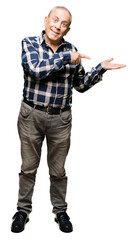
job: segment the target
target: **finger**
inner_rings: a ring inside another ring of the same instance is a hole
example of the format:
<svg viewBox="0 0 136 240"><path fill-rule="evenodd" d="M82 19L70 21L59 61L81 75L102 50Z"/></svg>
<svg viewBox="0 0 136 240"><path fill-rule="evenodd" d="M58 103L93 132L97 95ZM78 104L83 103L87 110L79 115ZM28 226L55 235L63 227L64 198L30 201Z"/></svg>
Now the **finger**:
<svg viewBox="0 0 136 240"><path fill-rule="evenodd" d="M81 59L82 58L85 58L90 60L91 58L89 56L82 54L80 54Z"/></svg>
<svg viewBox="0 0 136 240"><path fill-rule="evenodd" d="M123 68L127 66L124 64L115 64L114 67L116 69Z"/></svg>
<svg viewBox="0 0 136 240"><path fill-rule="evenodd" d="M111 67L111 69L118 69L126 67L126 65L122 64L113 64Z"/></svg>
<svg viewBox="0 0 136 240"><path fill-rule="evenodd" d="M105 61L110 62L114 60L114 58L110 58Z"/></svg>

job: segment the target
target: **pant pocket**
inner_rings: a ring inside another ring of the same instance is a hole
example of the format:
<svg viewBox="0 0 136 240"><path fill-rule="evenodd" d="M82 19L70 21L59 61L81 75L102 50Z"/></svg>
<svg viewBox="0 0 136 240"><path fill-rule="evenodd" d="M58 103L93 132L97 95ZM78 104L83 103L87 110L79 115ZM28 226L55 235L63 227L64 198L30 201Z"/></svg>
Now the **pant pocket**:
<svg viewBox="0 0 136 240"><path fill-rule="evenodd" d="M61 112L60 115L60 119L62 123L67 124L72 120L72 117L71 110L67 110L69 111Z"/></svg>
<svg viewBox="0 0 136 240"><path fill-rule="evenodd" d="M23 102L22 102L20 110L20 113L19 113L21 117L26 118L24 119L28 118L33 111L34 109L30 106Z"/></svg>

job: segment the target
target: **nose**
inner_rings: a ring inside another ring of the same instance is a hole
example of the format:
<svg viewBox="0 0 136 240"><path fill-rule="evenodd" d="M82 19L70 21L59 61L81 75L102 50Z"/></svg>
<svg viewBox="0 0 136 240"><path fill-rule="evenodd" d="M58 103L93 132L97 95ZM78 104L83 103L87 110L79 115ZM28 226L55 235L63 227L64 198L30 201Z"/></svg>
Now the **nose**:
<svg viewBox="0 0 136 240"><path fill-rule="evenodd" d="M55 25L56 28L59 29L61 28L61 22L59 20Z"/></svg>

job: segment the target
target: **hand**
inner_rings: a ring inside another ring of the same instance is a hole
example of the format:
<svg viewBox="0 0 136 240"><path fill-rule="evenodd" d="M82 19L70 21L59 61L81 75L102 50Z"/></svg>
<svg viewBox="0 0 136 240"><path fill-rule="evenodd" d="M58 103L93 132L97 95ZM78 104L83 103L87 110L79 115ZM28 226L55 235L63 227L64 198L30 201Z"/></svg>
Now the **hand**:
<svg viewBox="0 0 136 240"><path fill-rule="evenodd" d="M78 52L71 52L72 62L72 64L79 64L80 63L82 58L90 59L90 57L85 55Z"/></svg>
<svg viewBox="0 0 136 240"><path fill-rule="evenodd" d="M106 70L118 69L126 67L126 65L122 64L114 64L110 62L114 59L113 58L109 58L111 59L106 60L101 63L103 68Z"/></svg>

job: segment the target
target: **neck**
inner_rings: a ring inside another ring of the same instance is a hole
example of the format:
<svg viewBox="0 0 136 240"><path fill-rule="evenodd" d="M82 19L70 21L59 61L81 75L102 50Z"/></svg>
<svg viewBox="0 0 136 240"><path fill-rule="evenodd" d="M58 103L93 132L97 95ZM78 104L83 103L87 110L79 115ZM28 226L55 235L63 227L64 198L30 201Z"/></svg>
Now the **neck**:
<svg viewBox="0 0 136 240"><path fill-rule="evenodd" d="M45 32L44 37L46 41L53 50L55 52L59 46L61 42L62 41L55 42L57 41L52 41L49 39L48 38Z"/></svg>

